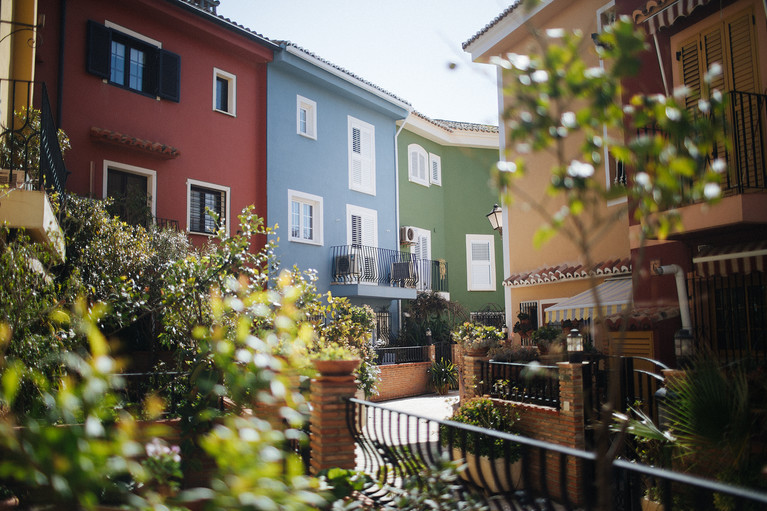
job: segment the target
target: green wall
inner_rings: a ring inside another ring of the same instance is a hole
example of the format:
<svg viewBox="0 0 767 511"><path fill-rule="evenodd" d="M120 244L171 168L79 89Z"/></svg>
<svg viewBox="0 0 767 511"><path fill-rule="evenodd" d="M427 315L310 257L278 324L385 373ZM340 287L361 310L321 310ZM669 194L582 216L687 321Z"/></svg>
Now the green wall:
<svg viewBox="0 0 767 511"><path fill-rule="evenodd" d="M469 311L482 310L487 303L495 303L502 311L504 302L502 285L503 275L502 240L492 229L486 217L500 197L491 184L491 170L498 160L498 150L448 146L437 143L407 130L407 124L398 137L399 194L400 226L408 225L431 230L431 243L432 259L445 259L448 263L449 290L451 300L459 302ZM466 234L494 235L496 278L496 291L467 291ZM408 146L414 143L420 145L429 153L433 153L441 157L442 175L442 186L432 185L428 187L408 181Z"/></svg>

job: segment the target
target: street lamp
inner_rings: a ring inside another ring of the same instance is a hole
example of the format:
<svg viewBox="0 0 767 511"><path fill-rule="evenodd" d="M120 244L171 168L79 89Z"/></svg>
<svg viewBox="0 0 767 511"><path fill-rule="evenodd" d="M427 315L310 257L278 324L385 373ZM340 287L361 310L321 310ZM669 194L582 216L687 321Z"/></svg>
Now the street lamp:
<svg viewBox="0 0 767 511"><path fill-rule="evenodd" d="M503 225L502 218L502 208L497 204L495 204L492 211L486 215L493 229L498 231L502 237L502 229Z"/></svg>
<svg viewBox="0 0 767 511"><path fill-rule="evenodd" d="M677 365L681 368L686 368L689 364L693 355L694 347L694 340L691 331L683 328L676 332L674 336L674 341L675 353L677 361Z"/></svg>
<svg viewBox="0 0 767 511"><path fill-rule="evenodd" d="M583 359L583 337L579 330L574 328L570 330L566 338L566 346L570 362L581 362Z"/></svg>

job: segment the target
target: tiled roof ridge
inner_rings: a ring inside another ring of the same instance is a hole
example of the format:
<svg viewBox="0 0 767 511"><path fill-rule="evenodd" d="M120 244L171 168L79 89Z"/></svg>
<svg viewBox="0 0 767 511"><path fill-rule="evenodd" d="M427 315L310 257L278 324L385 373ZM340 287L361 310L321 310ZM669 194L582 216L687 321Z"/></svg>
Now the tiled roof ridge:
<svg viewBox="0 0 767 511"><path fill-rule="evenodd" d="M279 43L229 18L211 11L203 8L192 0L175 0L195 9L201 13L211 17L215 18L228 24L251 35L262 39L269 43L276 45Z"/></svg>
<svg viewBox="0 0 767 511"><path fill-rule="evenodd" d="M93 126L89 129L91 137L100 141L124 146L145 152L164 158L176 158L181 154L179 149L169 145L140 138L121 133L116 131Z"/></svg>
<svg viewBox="0 0 767 511"><path fill-rule="evenodd" d="M457 131L468 131L492 133L498 133L498 126L485 124L456 121L441 119L434 119L416 110L415 109L412 113L416 116L450 133Z"/></svg>
<svg viewBox="0 0 767 511"><path fill-rule="evenodd" d="M494 19L482 29L473 36L468 40L462 43L462 49L465 50L472 43L487 32L512 12L522 5L522 0L515 0L514 3L507 8L503 11Z"/></svg>
<svg viewBox="0 0 767 511"><path fill-rule="evenodd" d="M600 276L625 275L631 273L632 267L630 258L620 258L595 263L590 270L580 263L564 263L554 266L543 267L528 271L516 273L504 280L504 285L518 287L564 281L584 279L592 275Z"/></svg>
<svg viewBox="0 0 767 511"><path fill-rule="evenodd" d="M407 105L411 106L410 102L394 94L350 71L320 56L315 53L292 42L287 40L283 40L279 41L273 41L283 47L290 46L327 65L373 88L389 96L394 99Z"/></svg>

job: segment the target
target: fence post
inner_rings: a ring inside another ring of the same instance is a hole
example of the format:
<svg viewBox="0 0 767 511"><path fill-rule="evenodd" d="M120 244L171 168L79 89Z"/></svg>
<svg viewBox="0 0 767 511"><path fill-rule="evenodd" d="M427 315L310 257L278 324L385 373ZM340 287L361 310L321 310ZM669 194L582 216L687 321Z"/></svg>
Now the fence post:
<svg viewBox="0 0 767 511"><path fill-rule="evenodd" d="M354 397L357 389L354 375L350 372L346 374L321 374L316 378L311 380L311 396L312 408L310 417L310 444L311 454L310 471L312 475L317 475L321 470L329 468L336 468L355 469L355 442L347 424L346 413L347 399Z"/></svg>
<svg viewBox="0 0 767 511"><path fill-rule="evenodd" d="M584 363L559 362L557 365L559 369L560 399L560 425L563 445L584 451L586 443L585 439L584 378ZM577 504L583 503L585 498L584 489L582 484L585 467L583 460L567 459L567 492Z"/></svg>
<svg viewBox="0 0 767 511"><path fill-rule="evenodd" d="M463 391L460 395L461 403L465 399L470 399L479 395L477 387L482 380L481 367L479 362L483 360L489 360L488 356L478 356L474 353L470 354L465 351L467 350L462 350L462 365L463 363L461 383Z"/></svg>
<svg viewBox="0 0 767 511"><path fill-rule="evenodd" d="M428 358L429 362L434 363L436 360L436 347L434 344L430 344L427 348L428 348Z"/></svg>

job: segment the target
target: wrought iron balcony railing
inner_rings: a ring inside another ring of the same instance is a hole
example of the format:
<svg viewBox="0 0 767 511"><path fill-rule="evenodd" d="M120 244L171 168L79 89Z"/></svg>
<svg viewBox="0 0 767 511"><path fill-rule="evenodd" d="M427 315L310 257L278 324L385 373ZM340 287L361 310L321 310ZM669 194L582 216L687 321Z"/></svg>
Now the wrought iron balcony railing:
<svg viewBox="0 0 767 511"><path fill-rule="evenodd" d="M64 164L59 139L59 130L56 128L45 85L31 81L0 79L0 91L14 109L13 113L8 112L6 117L0 119L0 174L0 182L16 187L35 190L45 190L59 193L63 199L65 181L69 173ZM40 111L33 108L33 98L37 95L40 99Z"/></svg>
<svg viewBox="0 0 767 511"><path fill-rule="evenodd" d="M364 283L405 287L442 292L448 292L448 276L447 263L443 261L422 259L409 252L358 245L332 246L332 274L334 282L343 284Z"/></svg>

